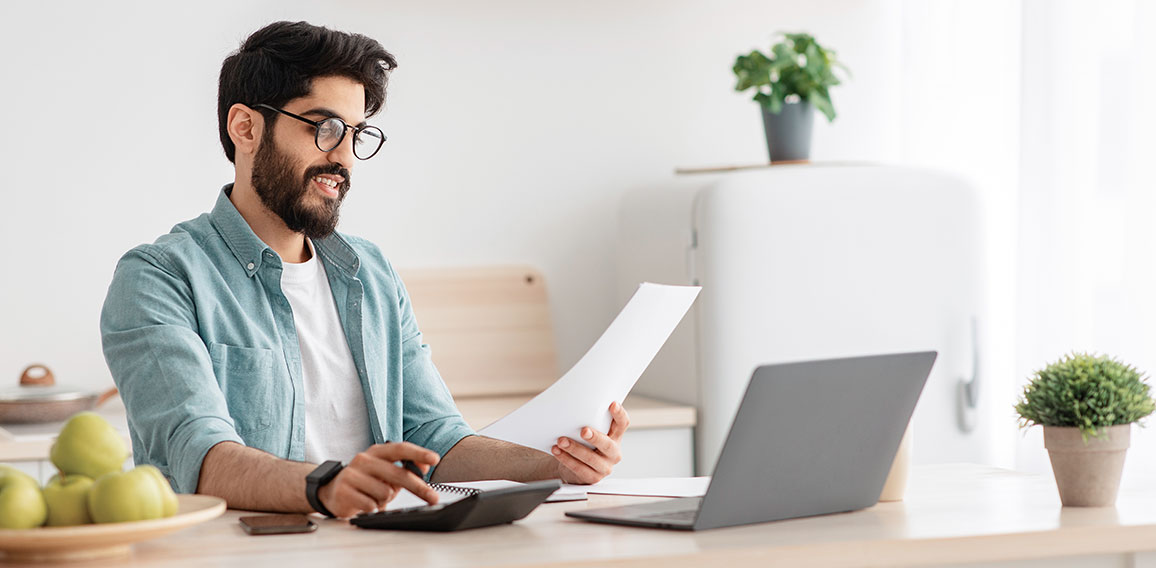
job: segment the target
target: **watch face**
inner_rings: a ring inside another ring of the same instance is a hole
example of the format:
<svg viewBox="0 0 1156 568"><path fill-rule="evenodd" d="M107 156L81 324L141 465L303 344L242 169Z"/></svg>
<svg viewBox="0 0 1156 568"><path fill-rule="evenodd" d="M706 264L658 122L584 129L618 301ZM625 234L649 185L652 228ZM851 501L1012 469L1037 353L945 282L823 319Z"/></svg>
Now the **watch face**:
<svg viewBox="0 0 1156 568"><path fill-rule="evenodd" d="M340 462L334 461L326 461L310 473L307 477L307 482L319 483L323 483L327 481L337 474L343 466Z"/></svg>

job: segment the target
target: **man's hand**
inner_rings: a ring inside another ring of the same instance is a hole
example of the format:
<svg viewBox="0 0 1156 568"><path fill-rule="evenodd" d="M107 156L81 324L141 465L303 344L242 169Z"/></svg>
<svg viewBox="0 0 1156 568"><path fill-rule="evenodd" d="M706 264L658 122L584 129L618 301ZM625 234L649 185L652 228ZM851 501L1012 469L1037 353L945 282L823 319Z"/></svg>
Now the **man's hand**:
<svg viewBox="0 0 1156 568"><path fill-rule="evenodd" d="M434 452L408 442L377 444L356 455L346 467L331 481L319 490L318 497L328 510L339 518L349 518L363 512L383 509L403 487L431 504L437 503L438 494L417 476L394 463L405 460L411 461L425 473L439 461L439 456Z"/></svg>
<svg viewBox="0 0 1156 568"><path fill-rule="evenodd" d="M566 437L559 438L556 445L550 449L560 465L560 477L565 483L580 484L594 484L609 475L615 465L621 461L620 439L629 425L629 417L621 405L616 402L611 404L609 409L613 419L608 432L603 433L586 426L581 431L582 440L595 447L591 449L581 443Z"/></svg>

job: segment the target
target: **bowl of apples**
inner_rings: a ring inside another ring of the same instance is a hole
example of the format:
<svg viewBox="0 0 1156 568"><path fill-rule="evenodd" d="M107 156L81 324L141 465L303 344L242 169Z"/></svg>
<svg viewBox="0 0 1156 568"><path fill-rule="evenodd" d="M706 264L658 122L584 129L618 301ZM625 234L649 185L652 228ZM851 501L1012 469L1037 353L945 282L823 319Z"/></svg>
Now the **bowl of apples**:
<svg viewBox="0 0 1156 568"><path fill-rule="evenodd" d="M42 488L34 478L12 467L0 465L0 562L32 562L86 560L130 555L133 543L161 536L220 516L227 508L223 499L201 495L176 495L165 477L152 465L143 465L123 472L123 465L130 454L119 433L99 415L92 412L80 412L67 421L57 437L50 452L51 461L59 471Z"/></svg>

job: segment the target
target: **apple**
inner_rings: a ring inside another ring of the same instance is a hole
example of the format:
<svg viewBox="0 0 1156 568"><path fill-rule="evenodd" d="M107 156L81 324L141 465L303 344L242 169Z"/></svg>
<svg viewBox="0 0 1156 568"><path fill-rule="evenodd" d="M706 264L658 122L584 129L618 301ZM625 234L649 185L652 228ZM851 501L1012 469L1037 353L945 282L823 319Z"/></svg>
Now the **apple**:
<svg viewBox="0 0 1156 568"><path fill-rule="evenodd" d="M93 520L97 523L136 521L162 518L165 511L164 496L153 474L145 467L137 467L130 471L109 473L95 480L88 494L88 508Z"/></svg>
<svg viewBox="0 0 1156 568"><path fill-rule="evenodd" d="M98 414L86 411L75 414L64 425L50 451L51 462L64 474L77 474L86 476L94 480L107 473L121 471L129 452L120 433Z"/></svg>
<svg viewBox="0 0 1156 568"><path fill-rule="evenodd" d="M169 517L173 516L177 513L179 506L179 501L169 482L160 471L154 466L145 464L137 467L138 470L143 470L154 478L162 497L162 501L163 517Z"/></svg>
<svg viewBox="0 0 1156 568"><path fill-rule="evenodd" d="M30 476L10 466L0 465L0 529L24 529L38 527L44 524L47 516L47 507L44 497L36 480Z"/></svg>
<svg viewBox="0 0 1156 568"><path fill-rule="evenodd" d="M81 475L74 474L65 476L54 475L44 487L43 494L48 507L47 526L68 526L88 524L93 522L88 510L88 493L94 482L91 478Z"/></svg>

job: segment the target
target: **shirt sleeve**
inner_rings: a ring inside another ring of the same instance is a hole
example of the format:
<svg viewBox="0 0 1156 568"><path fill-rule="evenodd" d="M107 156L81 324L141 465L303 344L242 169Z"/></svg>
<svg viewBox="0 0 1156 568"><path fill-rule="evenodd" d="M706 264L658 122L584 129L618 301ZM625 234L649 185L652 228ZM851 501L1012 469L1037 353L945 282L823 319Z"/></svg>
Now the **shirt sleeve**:
<svg viewBox="0 0 1156 568"><path fill-rule="evenodd" d="M243 442L230 417L224 395L217 383L207 348L197 332L197 322L191 291L186 280L168 267L162 250L155 246L145 245L127 253L118 263L101 314L100 328L105 358L126 407L136 464L153 464L167 477L178 493L195 493L203 460L210 448L223 441Z"/></svg>
<svg viewBox="0 0 1156 568"><path fill-rule="evenodd" d="M429 346L423 343L422 336L405 288L396 272L389 266L390 271L398 286L398 298L401 317L404 404L403 431L405 440L433 451L443 456L464 437L475 434L461 416L445 383L433 363Z"/></svg>

